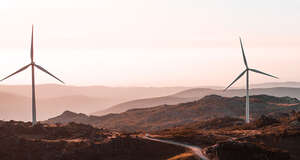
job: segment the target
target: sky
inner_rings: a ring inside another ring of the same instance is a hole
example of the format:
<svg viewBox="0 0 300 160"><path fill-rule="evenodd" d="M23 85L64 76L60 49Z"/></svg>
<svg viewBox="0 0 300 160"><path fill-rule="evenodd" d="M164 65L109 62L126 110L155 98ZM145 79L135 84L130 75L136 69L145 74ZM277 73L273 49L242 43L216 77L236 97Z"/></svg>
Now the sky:
<svg viewBox="0 0 300 160"><path fill-rule="evenodd" d="M299 71L300 47L300 1L296 0L285 1L281 0L253 0L249 1L229 0L224 1L216 0L205 1L200 0L69 0L0 0L0 66L1 70L0 77L4 77L25 65L29 63L31 25L34 24L35 62L42 66L66 82L67 85L94 85L117 86L201 86L205 85L226 86L238 76L244 69L238 37L242 37L249 66L280 77L278 80L254 74L250 75L251 83L290 81L300 81ZM6 80L3 84L30 84L30 69ZM37 83L57 83L54 79L37 70ZM237 85L244 85L245 81L241 80Z"/></svg>

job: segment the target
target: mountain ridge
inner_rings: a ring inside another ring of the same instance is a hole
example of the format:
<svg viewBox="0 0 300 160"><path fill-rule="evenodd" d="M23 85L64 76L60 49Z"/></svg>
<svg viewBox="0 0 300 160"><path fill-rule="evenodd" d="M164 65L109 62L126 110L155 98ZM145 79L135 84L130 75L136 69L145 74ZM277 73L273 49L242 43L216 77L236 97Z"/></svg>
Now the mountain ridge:
<svg viewBox="0 0 300 160"><path fill-rule="evenodd" d="M182 103L196 100L208 95L214 94L222 96L231 97L236 96L245 95L245 90L243 89L232 89L225 92L222 90L218 90L206 88L194 88L186 90L167 96L142 99L135 100L122 103L113 106L101 111L98 111L91 114L100 116L103 115L110 113L121 113L133 108L144 108L158 106L156 105L173 104ZM300 99L300 88L277 87L275 88L258 88L250 89L250 95L255 95L264 94L281 97L282 96L287 96Z"/></svg>
<svg viewBox="0 0 300 160"><path fill-rule="evenodd" d="M102 116L84 116L82 115L71 119L60 117L64 123L72 122L74 120L78 123L86 123L94 126L130 132L135 131L146 131L159 130L184 124L212 118L229 116L232 117L243 118L244 114L245 97L224 97L216 95L210 95L195 101L173 105L164 105L148 108L132 109L119 114L109 114ZM287 97L277 97L265 95L258 95L256 96L251 96L250 101L251 117L254 119L263 114L269 114L278 112L282 113L300 109L300 102L298 99ZM61 122L55 117L45 121L47 123L54 123ZM291 104L288 106L282 106L282 104Z"/></svg>
<svg viewBox="0 0 300 160"><path fill-rule="evenodd" d="M124 88L119 87L87 86L89 87L68 86L53 84L36 85L37 115L38 120L44 120L57 115L66 110L71 110L77 112L82 112L86 114L104 109L110 106L138 98L142 98L168 95L187 88L165 87L158 88L144 87L136 87L132 88L122 87ZM0 119L11 120L18 120L27 121L31 120L31 85L0 85L0 92L0 99L3 99L0 103Z"/></svg>

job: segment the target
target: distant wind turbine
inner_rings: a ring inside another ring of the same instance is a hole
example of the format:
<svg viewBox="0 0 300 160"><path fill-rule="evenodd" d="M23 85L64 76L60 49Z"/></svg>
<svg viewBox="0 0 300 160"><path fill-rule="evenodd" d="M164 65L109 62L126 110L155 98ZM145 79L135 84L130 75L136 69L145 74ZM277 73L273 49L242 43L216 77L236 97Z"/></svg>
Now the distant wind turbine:
<svg viewBox="0 0 300 160"><path fill-rule="evenodd" d="M231 84L223 91L225 91L229 88L239 79L246 73L246 123L249 123L250 122L249 117L249 71L251 71L268 76L275 78L279 79L278 78L278 77L268 74L258 70L249 68L248 65L244 51L244 50L241 38L239 38L240 40L240 44L243 56L244 62L246 68Z"/></svg>
<svg viewBox="0 0 300 160"><path fill-rule="evenodd" d="M34 71L34 67L36 67L42 71L48 74L53 77L59 81L64 84L64 82L52 74L42 67L36 64L35 64L34 60L33 56L34 58L33 39L33 30L34 28L32 24L31 46L31 52L30 50L31 56L31 63L25 66L8 76L1 80L2 81L24 70L31 66L32 72L32 124L35 125L36 123L36 106L35 89L35 80Z"/></svg>

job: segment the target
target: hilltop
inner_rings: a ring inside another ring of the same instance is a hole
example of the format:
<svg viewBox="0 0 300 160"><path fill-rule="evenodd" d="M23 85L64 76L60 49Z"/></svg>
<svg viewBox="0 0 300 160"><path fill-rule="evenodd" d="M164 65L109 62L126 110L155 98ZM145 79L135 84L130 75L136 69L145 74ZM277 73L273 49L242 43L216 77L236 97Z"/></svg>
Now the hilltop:
<svg viewBox="0 0 300 160"><path fill-rule="evenodd" d="M132 109L119 114L110 114L103 116L89 116L82 114L78 114L69 112L65 112L61 115L45 121L47 123L66 123L74 121L75 122L89 124L98 127L103 127L127 132L142 131L152 131L159 130L181 125L204 120L215 118L228 116L233 117L242 118L244 117L245 103L245 97L224 97L216 95L210 95L199 100L190 102L173 105L163 105L151 108L137 109ZM252 119L255 119L262 115L284 113L300 109L300 103L297 98L283 97L277 97L265 95L250 96L250 98Z"/></svg>
<svg viewBox="0 0 300 160"><path fill-rule="evenodd" d="M209 95L215 94L220 96L231 97L236 96L245 95L245 89L234 89L226 91L206 88L192 88L194 89L189 89L167 96L159 97L155 97L143 99L139 99L126 102L115 105L104 110L93 113L93 115L97 115L100 116L105 115L111 113L121 113L131 109L143 108L147 108L166 104L171 105L193 101L195 101ZM259 88L251 89L250 92L251 95L258 95L263 94L280 97L287 96L300 99L300 88L277 87L278 88Z"/></svg>

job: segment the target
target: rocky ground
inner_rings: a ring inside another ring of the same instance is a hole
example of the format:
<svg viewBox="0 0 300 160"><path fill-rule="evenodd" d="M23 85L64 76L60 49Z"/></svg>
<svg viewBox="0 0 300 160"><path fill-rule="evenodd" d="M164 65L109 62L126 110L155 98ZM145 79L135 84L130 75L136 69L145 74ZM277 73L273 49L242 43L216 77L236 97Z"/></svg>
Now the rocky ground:
<svg viewBox="0 0 300 160"><path fill-rule="evenodd" d="M89 125L73 123L65 124L38 124L34 126L30 123L12 121L8 122L0 121L0 159L3 160L90 160L121 160L196 160L194 153L181 147L148 140L138 137L146 133L122 133L118 131L100 128L95 128ZM249 124L245 124L243 119L227 117L195 122L185 125L153 132L149 134L156 138L169 140L197 146L203 148L203 153L211 160L298 160L300 156L300 113L293 112L286 114L262 116L258 119L253 121Z"/></svg>
<svg viewBox="0 0 300 160"><path fill-rule="evenodd" d="M94 128L88 125L72 123L65 125L51 125L39 124L32 127L31 123L17 122L13 121L7 122L0 121L0 159L3 160L159 160L173 158L177 155L185 154L186 150L183 148L167 144L145 140L132 136L109 130Z"/></svg>
<svg viewBox="0 0 300 160"><path fill-rule="evenodd" d="M99 117L73 113L67 111L59 116L34 126L30 123L18 122L13 121L7 122L0 121L0 160L87 160L91 159L118 160L163 160L167 159L174 160L191 160L195 159L194 153L179 146L187 147L185 145L167 144L151 140L151 138L145 139L145 133L149 133L153 137L201 147L206 156L211 160L300 160L300 111L300 101L294 98L286 97L276 97L264 95L251 96L251 113L252 119L250 124L245 124L243 119L244 111L245 97L223 97L215 95L209 95L197 101L173 105L165 105L143 109L133 109L120 114L111 114ZM189 146L190 150L194 150Z"/></svg>
<svg viewBox="0 0 300 160"><path fill-rule="evenodd" d="M262 116L249 124L245 124L242 119L232 118L228 117L193 123L190 124L152 133L157 138L171 140L188 144L199 146L203 148L203 151L210 160L238 160L242 159L247 160L296 160L300 159L300 113L292 112L288 114L284 114L280 116L276 115Z"/></svg>

